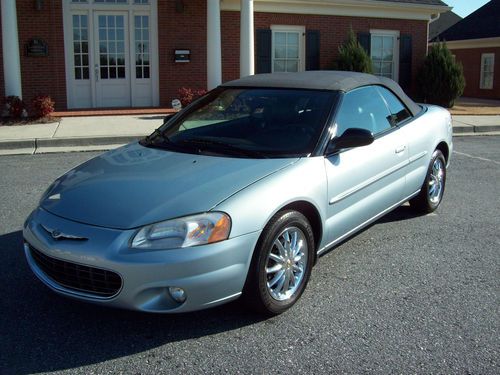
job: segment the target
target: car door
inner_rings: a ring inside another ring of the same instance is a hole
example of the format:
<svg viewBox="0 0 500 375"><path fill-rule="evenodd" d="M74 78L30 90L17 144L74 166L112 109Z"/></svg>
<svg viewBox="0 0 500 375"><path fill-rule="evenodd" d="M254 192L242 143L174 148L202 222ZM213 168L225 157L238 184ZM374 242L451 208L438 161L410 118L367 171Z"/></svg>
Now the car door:
<svg viewBox="0 0 500 375"><path fill-rule="evenodd" d="M408 162L408 152L405 139L395 123L386 103L376 86L367 86L350 91L344 95L340 108L335 120L336 134L341 135L347 128L362 128L371 131L375 138L371 145L341 150L325 157L325 166L328 184L328 202L326 228L330 244L337 243L373 218L398 204L404 198L405 182L405 167ZM330 142L335 142L336 136Z"/></svg>

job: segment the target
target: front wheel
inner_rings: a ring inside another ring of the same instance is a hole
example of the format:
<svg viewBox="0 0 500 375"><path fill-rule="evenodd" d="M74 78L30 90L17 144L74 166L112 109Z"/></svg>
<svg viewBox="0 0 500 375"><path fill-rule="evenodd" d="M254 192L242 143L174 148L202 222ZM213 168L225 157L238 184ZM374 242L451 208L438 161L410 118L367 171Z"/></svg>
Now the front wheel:
<svg viewBox="0 0 500 375"><path fill-rule="evenodd" d="M314 238L312 229L307 219L299 212L293 210L281 211L274 216L266 226L257 245L244 292L246 298L252 308L269 315L277 315L287 310L300 298L309 280L314 260Z"/></svg>
<svg viewBox="0 0 500 375"><path fill-rule="evenodd" d="M423 184L420 193L414 198L410 200L411 207L422 213L429 213L435 211L441 202L444 193L446 180L446 162L441 150L436 150L433 154L431 160L424 183Z"/></svg>

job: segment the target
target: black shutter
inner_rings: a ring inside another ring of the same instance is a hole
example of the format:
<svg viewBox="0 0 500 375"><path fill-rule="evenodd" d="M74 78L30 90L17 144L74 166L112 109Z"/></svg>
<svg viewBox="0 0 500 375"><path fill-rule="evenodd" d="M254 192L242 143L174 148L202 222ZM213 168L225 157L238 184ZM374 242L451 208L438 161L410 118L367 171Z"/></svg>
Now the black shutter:
<svg viewBox="0 0 500 375"><path fill-rule="evenodd" d="M256 32L257 57L256 66L256 74L265 73L271 73L272 53L272 31L269 29L257 29Z"/></svg>
<svg viewBox="0 0 500 375"><path fill-rule="evenodd" d="M306 33L306 70L320 70L320 30L308 30Z"/></svg>
<svg viewBox="0 0 500 375"><path fill-rule="evenodd" d="M358 41L360 44L365 50L370 57L371 45L371 37L370 33L358 33L357 38L358 36Z"/></svg>
<svg viewBox="0 0 500 375"><path fill-rule="evenodd" d="M409 89L411 85L412 79L412 39L411 35L402 35L400 38L400 47L399 70L399 82L400 86L404 89Z"/></svg>

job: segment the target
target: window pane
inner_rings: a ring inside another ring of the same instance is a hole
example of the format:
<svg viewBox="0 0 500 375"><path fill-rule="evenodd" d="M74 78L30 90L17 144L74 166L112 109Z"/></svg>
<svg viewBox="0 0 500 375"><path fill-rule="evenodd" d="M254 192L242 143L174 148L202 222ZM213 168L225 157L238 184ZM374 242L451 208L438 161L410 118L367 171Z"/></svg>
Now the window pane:
<svg viewBox="0 0 500 375"><path fill-rule="evenodd" d="M87 25L87 15L72 15L73 41L73 60L75 71L75 80L88 79L88 74L83 73L88 69L89 64L88 59L88 51L87 32L88 32Z"/></svg>
<svg viewBox="0 0 500 375"><path fill-rule="evenodd" d="M372 58L377 59L381 59L382 57L382 37L378 36L372 36L371 41L371 52Z"/></svg>
<svg viewBox="0 0 500 375"><path fill-rule="evenodd" d="M286 71L289 72L298 72L298 61L296 60L288 60L286 64Z"/></svg>
<svg viewBox="0 0 500 375"><path fill-rule="evenodd" d="M366 129L376 134L391 128L391 115L385 103L375 87L370 86L354 90L345 95L337 120L338 129L337 130L337 136L342 135L345 130L349 128L361 128Z"/></svg>
<svg viewBox="0 0 500 375"><path fill-rule="evenodd" d="M281 46L277 45L275 48L275 58L285 58L286 56L286 48L285 46Z"/></svg>
<svg viewBox="0 0 500 375"><path fill-rule="evenodd" d="M298 46L288 46L286 56L288 58L293 58L298 59L299 57L299 51Z"/></svg>
<svg viewBox="0 0 500 375"><path fill-rule="evenodd" d="M383 49L392 50L393 50L394 46L394 38L391 36L387 36L383 37Z"/></svg>
<svg viewBox="0 0 500 375"><path fill-rule="evenodd" d="M285 61L281 60L275 60L274 63L274 72L285 72Z"/></svg>
<svg viewBox="0 0 500 375"><path fill-rule="evenodd" d="M285 45L286 43L286 33L282 32L276 32L275 35L275 39L274 41L276 45Z"/></svg>
<svg viewBox="0 0 500 375"><path fill-rule="evenodd" d="M293 45L298 46L299 42L299 34L295 32L290 32L292 33L287 33L287 44L289 45Z"/></svg>
<svg viewBox="0 0 500 375"><path fill-rule="evenodd" d="M382 65L381 73L385 75L392 75L392 63L387 63L383 62Z"/></svg>
<svg viewBox="0 0 500 375"><path fill-rule="evenodd" d="M378 90L386 102L393 117L393 125L396 125L402 122L411 117L410 113L402 103L392 92L385 88L380 86Z"/></svg>

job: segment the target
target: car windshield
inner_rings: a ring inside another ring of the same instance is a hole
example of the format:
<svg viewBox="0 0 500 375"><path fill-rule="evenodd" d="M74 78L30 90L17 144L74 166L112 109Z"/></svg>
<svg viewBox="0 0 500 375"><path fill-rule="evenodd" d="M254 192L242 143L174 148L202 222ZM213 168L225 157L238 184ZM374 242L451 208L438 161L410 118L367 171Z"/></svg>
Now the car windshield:
<svg viewBox="0 0 500 375"><path fill-rule="evenodd" d="M142 142L146 146L170 149L183 152L253 158L284 157L304 156L312 153L318 141L336 97L337 92L327 91L289 89L236 88L220 88L211 92L183 111L179 113L154 133Z"/></svg>

